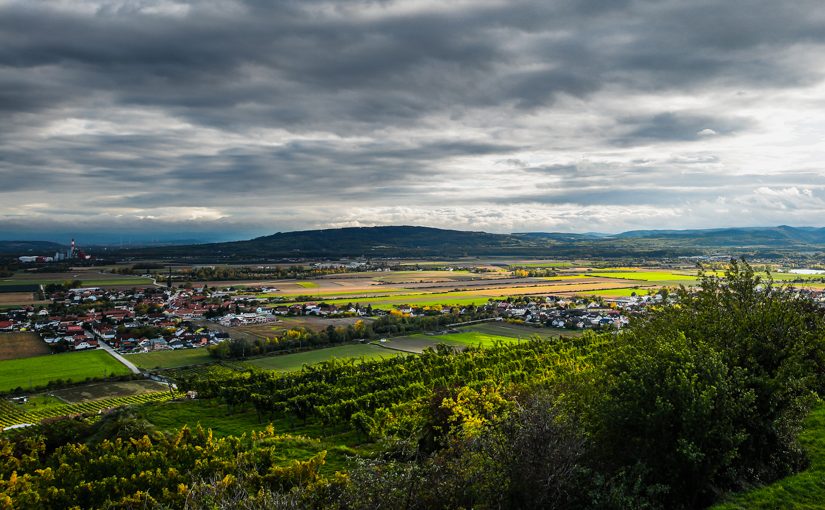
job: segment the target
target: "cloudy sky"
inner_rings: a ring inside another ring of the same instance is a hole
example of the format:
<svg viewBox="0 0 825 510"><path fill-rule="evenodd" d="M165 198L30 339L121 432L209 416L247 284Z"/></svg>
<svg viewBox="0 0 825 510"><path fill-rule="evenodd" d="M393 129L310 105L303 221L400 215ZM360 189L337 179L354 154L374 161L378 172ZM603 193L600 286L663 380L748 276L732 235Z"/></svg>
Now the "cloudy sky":
<svg viewBox="0 0 825 510"><path fill-rule="evenodd" d="M0 238L53 238L75 234L90 239L229 239L299 229L386 224L409 224L500 232L535 231L620 231L632 229L825 224L825 12L820 1L658 0L468 0L342 1L0 0Z"/></svg>

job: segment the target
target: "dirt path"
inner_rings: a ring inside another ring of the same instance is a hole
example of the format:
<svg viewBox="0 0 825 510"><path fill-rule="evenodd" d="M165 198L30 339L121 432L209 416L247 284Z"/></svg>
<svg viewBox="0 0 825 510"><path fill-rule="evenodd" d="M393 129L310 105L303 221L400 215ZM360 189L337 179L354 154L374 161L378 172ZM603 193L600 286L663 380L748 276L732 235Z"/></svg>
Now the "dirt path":
<svg viewBox="0 0 825 510"><path fill-rule="evenodd" d="M100 346L116 359L130 370L134 374L140 374L141 372L139 368L120 354L116 352L113 348L104 341L100 341Z"/></svg>

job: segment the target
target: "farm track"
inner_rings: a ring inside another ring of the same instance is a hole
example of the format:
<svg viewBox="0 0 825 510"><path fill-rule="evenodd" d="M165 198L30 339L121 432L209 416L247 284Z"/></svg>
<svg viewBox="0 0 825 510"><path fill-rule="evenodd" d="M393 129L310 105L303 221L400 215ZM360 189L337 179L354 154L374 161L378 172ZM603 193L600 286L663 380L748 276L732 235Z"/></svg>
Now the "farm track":
<svg viewBox="0 0 825 510"><path fill-rule="evenodd" d="M110 355L122 364L134 374L140 374L141 372L139 368L136 365L129 361L123 356L115 351L109 344L102 340L100 343L101 348L106 351Z"/></svg>

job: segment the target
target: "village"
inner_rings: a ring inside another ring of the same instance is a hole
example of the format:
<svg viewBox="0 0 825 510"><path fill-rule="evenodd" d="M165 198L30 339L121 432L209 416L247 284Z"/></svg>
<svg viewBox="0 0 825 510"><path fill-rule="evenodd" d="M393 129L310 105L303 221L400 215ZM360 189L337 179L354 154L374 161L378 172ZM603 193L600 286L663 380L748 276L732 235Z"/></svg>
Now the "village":
<svg viewBox="0 0 825 510"><path fill-rule="evenodd" d="M50 293L50 306L29 306L0 312L0 331L33 331L55 352L75 351L99 348L103 341L120 353L132 353L199 348L217 344L231 337L235 327L266 324L278 325L285 317L303 317L323 326L325 320L352 317L369 319L393 313L411 317L452 313L461 316L468 312L468 306L424 306L398 305L391 310L358 304L356 299L346 305L312 301L282 305L254 295L261 289L247 288L242 291L209 288L204 285L187 288L161 288L109 289L97 287L63 289ZM496 300L474 307L474 313L481 309L490 316L537 327L578 330L591 329L620 329L629 323L630 317L642 313L649 305L662 302L663 294L648 295L595 300L583 297L557 296L524 297Z"/></svg>

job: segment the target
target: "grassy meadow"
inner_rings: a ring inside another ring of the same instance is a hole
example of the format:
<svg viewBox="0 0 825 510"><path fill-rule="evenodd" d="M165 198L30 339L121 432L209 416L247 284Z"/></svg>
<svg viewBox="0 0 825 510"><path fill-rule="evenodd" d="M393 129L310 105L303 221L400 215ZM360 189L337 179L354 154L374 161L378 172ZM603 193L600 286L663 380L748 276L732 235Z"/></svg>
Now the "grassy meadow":
<svg viewBox="0 0 825 510"><path fill-rule="evenodd" d="M489 334L472 331L439 335L416 334L402 337L397 337L389 339L383 344L386 348L415 353L419 353L428 348L441 344L458 348L475 347L489 347L501 343L509 343L519 341L513 337Z"/></svg>
<svg viewBox="0 0 825 510"><path fill-rule="evenodd" d="M18 359L0 361L0 392L10 391L18 387L29 389L46 386L50 381L58 380L80 382L88 378L98 378L130 374L129 370L106 352L102 350L84 351L47 355Z"/></svg>
<svg viewBox="0 0 825 510"><path fill-rule="evenodd" d="M664 271L649 271L645 270L629 271L621 271L599 270L601 271L587 273L581 276L607 278L612 278L628 280L637 280L645 282L694 282L697 280L695 273L687 273Z"/></svg>
<svg viewBox="0 0 825 510"><path fill-rule="evenodd" d="M367 359L388 358L402 353L370 344L350 344L295 353L262 357L248 361L250 365L269 370L282 371L292 371L299 370L305 365L309 365L333 359L344 359L359 358Z"/></svg>
<svg viewBox="0 0 825 510"><path fill-rule="evenodd" d="M167 368L177 368L190 365L195 365L208 363L214 360L205 348L197 348L194 349L169 350L145 353L131 354L125 355L126 358L140 368L144 369Z"/></svg>
<svg viewBox="0 0 825 510"><path fill-rule="evenodd" d="M426 349L442 344L462 349L468 347L479 347L486 348L501 343L511 343L530 339L534 337L549 338L561 335L575 336L581 334L580 332L551 328L537 328L501 322L488 322L470 326L462 327L458 333L438 334L434 335L422 333L390 338L384 343L380 343L383 347L414 353L419 353Z"/></svg>

